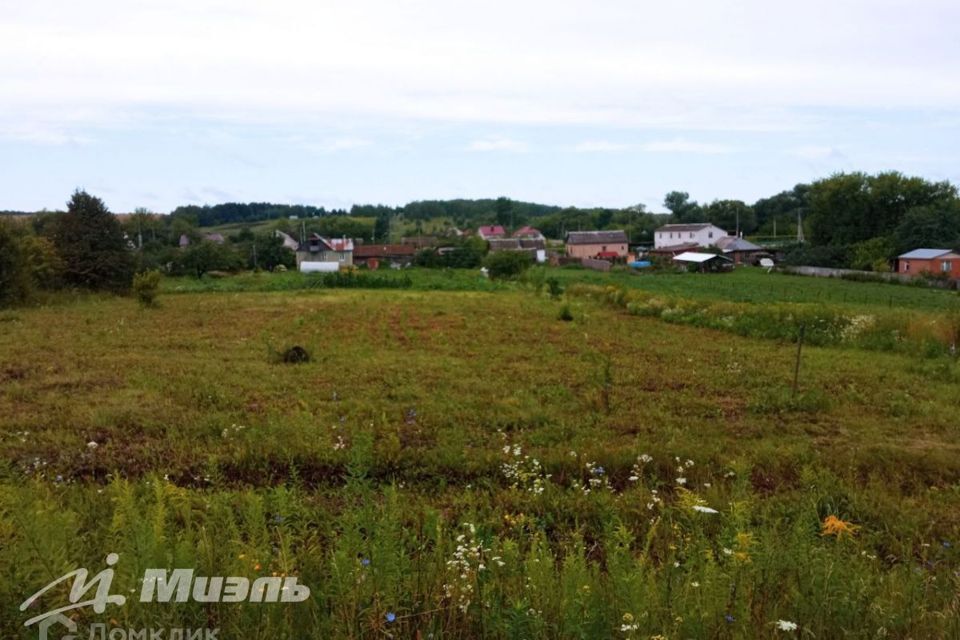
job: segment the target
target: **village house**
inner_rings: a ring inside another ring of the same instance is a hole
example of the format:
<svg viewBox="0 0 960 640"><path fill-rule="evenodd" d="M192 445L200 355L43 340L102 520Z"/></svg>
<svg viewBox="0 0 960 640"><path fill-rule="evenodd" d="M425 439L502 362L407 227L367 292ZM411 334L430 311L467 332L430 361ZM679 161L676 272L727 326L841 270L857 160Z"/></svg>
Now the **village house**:
<svg viewBox="0 0 960 640"><path fill-rule="evenodd" d="M512 238L519 240L521 248L528 249L542 250L546 249L546 239L542 232L535 228L528 226L524 226L513 233Z"/></svg>
<svg viewBox="0 0 960 640"><path fill-rule="evenodd" d="M724 255L732 259L735 265L752 264L764 257L770 257L770 254L758 245L739 237L733 236L725 236L716 241L716 247L721 250Z"/></svg>
<svg viewBox="0 0 960 640"><path fill-rule="evenodd" d="M374 270L385 264L393 268L399 268L409 266L412 262L418 248L412 244L388 244L386 245L355 245L353 252L353 260L355 265L364 265L369 269Z"/></svg>
<svg viewBox="0 0 960 640"><path fill-rule="evenodd" d="M300 271L335 271L343 267L352 266L354 246L352 239L345 238L325 238L313 232L305 243L301 244L296 253L297 265Z"/></svg>
<svg viewBox="0 0 960 640"><path fill-rule="evenodd" d="M283 247L292 251L295 253L299 248L299 242L292 237L288 234L284 232L279 230L275 230L275 237L280 238L282 242Z"/></svg>
<svg viewBox="0 0 960 640"><path fill-rule="evenodd" d="M616 259L628 257L628 237L624 230L614 230L612 231L586 231L568 232L566 239L566 252L567 256L581 259L585 258Z"/></svg>
<svg viewBox="0 0 960 640"><path fill-rule="evenodd" d="M207 233L202 235L199 240L203 241L212 242L216 244L223 244L226 242L226 238L222 234L214 232L215 233ZM184 248L190 245L191 243L190 237L186 234L182 234L179 239L179 247Z"/></svg>
<svg viewBox="0 0 960 640"><path fill-rule="evenodd" d="M691 224L667 224L655 230L654 237L654 247L658 249L680 245L695 245L699 247L706 247L715 246L718 240L729 235L726 231L710 223L693 223Z"/></svg>
<svg viewBox="0 0 960 640"><path fill-rule="evenodd" d="M953 279L960 279L960 254L947 249L939 249L919 248L898 256L897 261L897 270L900 274L914 276L924 274L941 276Z"/></svg>
<svg viewBox="0 0 960 640"><path fill-rule="evenodd" d="M495 238L503 238L507 235L503 226L499 225L478 226L477 235L484 240L489 240Z"/></svg>

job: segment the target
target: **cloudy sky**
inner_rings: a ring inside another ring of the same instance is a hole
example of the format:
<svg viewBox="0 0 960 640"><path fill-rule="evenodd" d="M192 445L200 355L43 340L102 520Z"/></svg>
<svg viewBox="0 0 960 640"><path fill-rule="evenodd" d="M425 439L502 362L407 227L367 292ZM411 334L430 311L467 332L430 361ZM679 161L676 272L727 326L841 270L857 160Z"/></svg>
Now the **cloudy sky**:
<svg viewBox="0 0 960 640"><path fill-rule="evenodd" d="M788 3L765 0L591 0L303 0L0 0L0 209L60 208L76 186L101 196L115 212L142 206L165 212L181 204L232 201L294 202L339 207L362 202L400 204L414 199L505 196L554 204L621 206L643 203L658 211L667 190L687 190L694 199L737 198L749 201L840 170L894 170L960 183L960 4L954 0L812 0Z"/></svg>

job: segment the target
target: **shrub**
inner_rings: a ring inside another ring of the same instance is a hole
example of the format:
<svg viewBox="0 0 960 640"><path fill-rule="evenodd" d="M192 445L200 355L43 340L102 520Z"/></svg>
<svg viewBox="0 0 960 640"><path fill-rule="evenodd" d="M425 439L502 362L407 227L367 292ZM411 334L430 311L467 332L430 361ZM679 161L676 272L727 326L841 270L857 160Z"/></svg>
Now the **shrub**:
<svg viewBox="0 0 960 640"><path fill-rule="evenodd" d="M142 306L147 307L151 307L155 305L160 283L162 277L159 271L154 270L135 274L132 286L134 294Z"/></svg>
<svg viewBox="0 0 960 640"><path fill-rule="evenodd" d="M572 321L574 318L570 309L568 305L563 305L560 310L558 315L558 319L562 321Z"/></svg>
<svg viewBox="0 0 960 640"><path fill-rule="evenodd" d="M514 278L522 274L532 263L532 258L528 253L519 251L501 251L489 254L485 260L483 265L489 270L489 274L492 279L509 279Z"/></svg>
<svg viewBox="0 0 960 640"><path fill-rule="evenodd" d="M21 303L26 300L30 293L32 283L28 271L24 265L20 241L14 234L10 227L0 221L0 307Z"/></svg>

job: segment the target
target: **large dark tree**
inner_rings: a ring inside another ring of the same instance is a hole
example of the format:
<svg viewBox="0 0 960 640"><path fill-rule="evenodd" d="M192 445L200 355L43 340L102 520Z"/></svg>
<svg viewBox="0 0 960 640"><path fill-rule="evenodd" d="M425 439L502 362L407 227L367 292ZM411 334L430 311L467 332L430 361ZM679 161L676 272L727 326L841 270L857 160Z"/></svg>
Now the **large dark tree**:
<svg viewBox="0 0 960 640"><path fill-rule="evenodd" d="M26 268L20 241L8 224L0 220L0 308L10 305L20 303L26 299L30 290L30 278Z"/></svg>
<svg viewBox="0 0 960 640"><path fill-rule="evenodd" d="M841 245L861 242L874 237L889 235L901 224L907 212L913 208L937 205L954 200L957 195L956 188L946 182L933 183L917 177L907 177L894 171L873 176L861 173L837 174L811 185L809 223L812 243Z"/></svg>
<svg viewBox="0 0 960 640"><path fill-rule="evenodd" d="M754 232L757 227L756 218L753 208L738 200L716 200L702 208L703 219L731 233L739 231L749 234Z"/></svg>
<svg viewBox="0 0 960 640"><path fill-rule="evenodd" d="M960 201L954 200L934 205L914 208L907 212L894 233L895 249L899 254L918 248L933 248L956 249L960 248Z"/></svg>
<svg viewBox="0 0 960 640"><path fill-rule="evenodd" d="M673 191L666 194L664 201L664 206L673 214L675 222L685 223L688 222L702 222L702 213L699 204L695 201L690 200L689 193L677 191Z"/></svg>
<svg viewBox="0 0 960 640"><path fill-rule="evenodd" d="M78 189L70 198L67 212L60 216L53 228L53 241L64 264L64 279L67 283L86 288L116 291L126 291L131 284L134 268L134 261L121 225L100 199Z"/></svg>

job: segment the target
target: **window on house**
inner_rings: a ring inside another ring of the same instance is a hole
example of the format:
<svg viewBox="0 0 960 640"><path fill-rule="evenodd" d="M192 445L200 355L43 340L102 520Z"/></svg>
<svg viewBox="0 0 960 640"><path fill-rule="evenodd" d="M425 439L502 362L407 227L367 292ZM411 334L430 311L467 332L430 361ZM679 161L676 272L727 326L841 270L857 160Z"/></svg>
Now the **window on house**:
<svg viewBox="0 0 960 640"><path fill-rule="evenodd" d="M909 261L905 261L904 266L904 271L908 272L910 269L910 263Z"/></svg>
<svg viewBox="0 0 960 640"><path fill-rule="evenodd" d="M941 271L945 273L946 273L950 272L951 268L951 262L949 261L942 261L941 264Z"/></svg>
<svg viewBox="0 0 960 640"><path fill-rule="evenodd" d="M607 250L607 246L605 245L602 246L602 251L606 252L605 251Z"/></svg>
<svg viewBox="0 0 960 640"><path fill-rule="evenodd" d="M693 238L694 237L694 233L692 232L689 233L689 238Z"/></svg>
<svg viewBox="0 0 960 640"><path fill-rule="evenodd" d="M708 237L712 239L714 234L713 233L711 230L709 233L708 231Z"/></svg>

